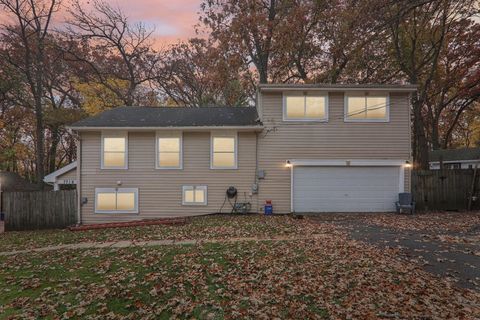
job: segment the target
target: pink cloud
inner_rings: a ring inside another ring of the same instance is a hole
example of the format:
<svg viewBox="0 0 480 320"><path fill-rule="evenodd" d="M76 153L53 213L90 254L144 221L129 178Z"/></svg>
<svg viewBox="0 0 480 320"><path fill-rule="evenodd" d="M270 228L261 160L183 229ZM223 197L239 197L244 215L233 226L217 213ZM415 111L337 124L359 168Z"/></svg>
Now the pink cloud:
<svg viewBox="0 0 480 320"><path fill-rule="evenodd" d="M144 22L150 27L155 27L154 39L157 47L164 45L168 45L195 36L194 26L198 23L198 16L201 0L177 0L173 1L151 0L138 0L134 1L126 0L117 0L115 1L108 1L111 5L120 7L133 22Z"/></svg>
<svg viewBox="0 0 480 320"><path fill-rule="evenodd" d="M200 5L202 0L176 0L172 1L160 0L106 0L110 5L119 7L129 18L131 22L143 22L150 28L156 28L153 37L155 44L153 45L157 48L163 47L189 38L195 36L194 26L198 23L198 14L200 10ZM67 18L66 7L56 13L54 19L57 25L61 25ZM7 13L0 9L0 23L15 23ZM89 0L83 0L87 9L92 6ZM68 0L63 4L68 7Z"/></svg>

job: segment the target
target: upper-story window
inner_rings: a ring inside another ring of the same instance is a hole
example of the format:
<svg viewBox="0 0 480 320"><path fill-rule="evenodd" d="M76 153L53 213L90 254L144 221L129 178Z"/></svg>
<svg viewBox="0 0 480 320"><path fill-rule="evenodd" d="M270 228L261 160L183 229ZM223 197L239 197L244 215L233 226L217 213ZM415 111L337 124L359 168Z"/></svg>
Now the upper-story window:
<svg viewBox="0 0 480 320"><path fill-rule="evenodd" d="M128 157L128 136L127 132L117 132L113 133L107 132L102 132L102 145L101 168L104 169L127 169Z"/></svg>
<svg viewBox="0 0 480 320"><path fill-rule="evenodd" d="M328 117L327 95L325 94L306 95L290 94L286 94L284 97L283 120L288 121L327 121Z"/></svg>
<svg viewBox="0 0 480 320"><path fill-rule="evenodd" d="M182 133L157 133L156 146L157 153L156 160L156 169L182 169Z"/></svg>
<svg viewBox="0 0 480 320"><path fill-rule="evenodd" d="M389 122L389 99L387 94L364 94L346 94L345 101L345 121L350 122Z"/></svg>
<svg viewBox="0 0 480 320"><path fill-rule="evenodd" d="M226 134L212 133L211 140L211 169L237 169L237 134Z"/></svg>

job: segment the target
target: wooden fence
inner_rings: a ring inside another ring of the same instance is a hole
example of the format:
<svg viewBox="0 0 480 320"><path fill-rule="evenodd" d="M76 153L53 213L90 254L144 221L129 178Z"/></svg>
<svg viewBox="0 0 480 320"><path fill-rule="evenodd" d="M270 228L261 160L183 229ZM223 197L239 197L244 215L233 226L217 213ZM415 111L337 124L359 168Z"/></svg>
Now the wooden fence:
<svg viewBox="0 0 480 320"><path fill-rule="evenodd" d="M480 169L475 173L475 169L447 169L443 170L421 170L412 172L412 191L418 210L467 210L469 205L469 201L471 201L471 209L480 209Z"/></svg>
<svg viewBox="0 0 480 320"><path fill-rule="evenodd" d="M5 228L7 231L16 230L27 230L57 228L63 228L76 223L77 201L76 190L65 190L63 191L44 191L22 192L6 192L2 193L3 207L5 214Z"/></svg>

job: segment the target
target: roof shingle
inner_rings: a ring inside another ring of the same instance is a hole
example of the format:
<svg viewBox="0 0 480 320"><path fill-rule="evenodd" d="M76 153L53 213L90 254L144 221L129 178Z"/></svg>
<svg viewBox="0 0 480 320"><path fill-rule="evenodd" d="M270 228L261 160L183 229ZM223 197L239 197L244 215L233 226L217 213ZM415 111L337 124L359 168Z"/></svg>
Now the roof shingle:
<svg viewBox="0 0 480 320"><path fill-rule="evenodd" d="M430 152L430 161L440 161L440 158L442 158L442 161L452 161L469 160L473 160L480 159L480 148L466 148L462 149L446 149L434 150Z"/></svg>
<svg viewBox="0 0 480 320"><path fill-rule="evenodd" d="M260 124L256 108L252 107L151 107L120 107L108 110L92 117L83 119L71 125L71 128L76 129L95 127L135 128L150 127L181 127L226 126L253 126L262 125Z"/></svg>

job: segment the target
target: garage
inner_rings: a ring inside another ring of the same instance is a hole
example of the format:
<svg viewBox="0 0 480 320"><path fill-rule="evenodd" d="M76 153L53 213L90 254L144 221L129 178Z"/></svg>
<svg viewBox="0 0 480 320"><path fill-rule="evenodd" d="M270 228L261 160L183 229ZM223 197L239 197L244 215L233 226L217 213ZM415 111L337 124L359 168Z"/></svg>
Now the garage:
<svg viewBox="0 0 480 320"><path fill-rule="evenodd" d="M394 166L335 166L292 166L292 207L294 212L386 212L395 211L395 203L398 199L398 193L403 191L403 167L398 165Z"/></svg>

